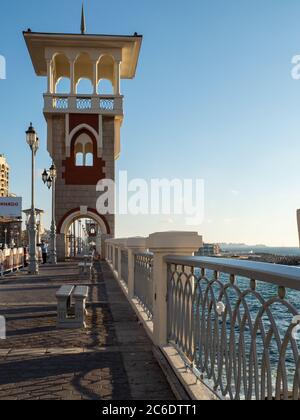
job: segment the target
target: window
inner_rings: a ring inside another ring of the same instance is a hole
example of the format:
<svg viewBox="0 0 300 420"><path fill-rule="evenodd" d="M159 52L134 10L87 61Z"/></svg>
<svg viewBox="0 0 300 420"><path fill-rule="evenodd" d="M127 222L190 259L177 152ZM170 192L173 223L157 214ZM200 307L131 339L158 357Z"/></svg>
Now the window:
<svg viewBox="0 0 300 420"><path fill-rule="evenodd" d="M92 167L94 164L93 147L93 143L90 137L85 133L82 133L77 139L75 143L75 165L79 167L82 166Z"/></svg>

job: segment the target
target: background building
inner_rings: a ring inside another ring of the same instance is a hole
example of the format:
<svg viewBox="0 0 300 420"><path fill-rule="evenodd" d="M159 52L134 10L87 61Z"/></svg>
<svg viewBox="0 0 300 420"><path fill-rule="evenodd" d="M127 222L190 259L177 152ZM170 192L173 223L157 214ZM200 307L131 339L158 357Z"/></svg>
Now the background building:
<svg viewBox="0 0 300 420"><path fill-rule="evenodd" d="M20 200L18 207L9 207L11 197L12 204L15 205L18 200L15 195L10 193L9 188L10 167L9 166L4 155L0 153L0 197L2 205L0 215L0 245L2 248L7 246L8 247L21 246L22 242L22 219L20 214L22 205ZM13 209L11 208L17 209L15 216L9 212L3 209Z"/></svg>
<svg viewBox="0 0 300 420"><path fill-rule="evenodd" d="M0 181L0 197L8 197L9 195L9 174L10 168L8 164L7 163L5 156L2 154L0 154L0 166L1 170Z"/></svg>
<svg viewBox="0 0 300 420"><path fill-rule="evenodd" d="M221 252L221 250L219 244L209 244L205 243L202 248L200 248L198 252L194 255L199 256L215 256L220 254Z"/></svg>

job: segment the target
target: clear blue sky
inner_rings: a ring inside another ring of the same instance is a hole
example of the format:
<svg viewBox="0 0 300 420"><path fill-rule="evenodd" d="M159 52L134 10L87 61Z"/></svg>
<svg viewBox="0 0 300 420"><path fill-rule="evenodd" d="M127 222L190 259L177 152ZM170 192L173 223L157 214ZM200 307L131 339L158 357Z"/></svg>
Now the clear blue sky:
<svg viewBox="0 0 300 420"><path fill-rule="evenodd" d="M291 58L300 52L300 2L295 0L117 0L110 2L99 0L86 0L87 29L91 33L132 34L135 30L145 36L136 80L121 83L126 98L125 105L126 116L122 132L122 155L117 164L118 169L127 169L130 177L180 177L203 178L206 186L205 221L199 229L206 241L261 243L272 245L297 245L296 209L300 207L300 83L291 78ZM42 94L46 86L46 81L35 76L22 36L22 30L29 28L35 31L64 32L79 32L81 0L22 1L12 0L1 3L0 52L7 60L7 81L0 81L0 152L6 155L12 168L11 189L24 197L24 205L29 207L29 153L24 137L24 131L32 119L43 141L37 165L40 170L51 164L46 149L46 127L42 112ZM154 230L173 230L186 228L180 218L168 221L163 218L120 218L117 223L117 233L122 236L150 233ZM39 181L37 205L48 210L50 205L50 195Z"/></svg>

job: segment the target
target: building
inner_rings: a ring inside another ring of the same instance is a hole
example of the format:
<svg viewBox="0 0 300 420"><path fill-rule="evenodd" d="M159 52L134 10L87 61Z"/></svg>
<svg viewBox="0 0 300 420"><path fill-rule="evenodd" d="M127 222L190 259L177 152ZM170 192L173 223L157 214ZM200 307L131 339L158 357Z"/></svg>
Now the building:
<svg viewBox="0 0 300 420"><path fill-rule="evenodd" d="M213 256L220 255L221 251L219 244L212 244L204 243L202 248L200 248L198 252L194 255L199 256Z"/></svg>
<svg viewBox="0 0 300 420"><path fill-rule="evenodd" d="M115 161L120 155L120 132L124 116L123 109L124 98L121 92L121 79L131 79L135 77L143 37L137 34L128 36L110 35L87 35L82 23L81 34L36 33L29 30L23 33L36 74L47 79L47 90L44 96L44 114L47 124L47 149L57 169L55 204L55 219L57 230L57 254L59 261L68 257L69 249L67 238L72 225L80 219L92 219L98 226L102 241L115 235L115 214L100 215L97 210L97 201L100 194L96 189L97 184L104 179L115 180ZM68 80L69 88L66 93L60 95L58 87L62 79ZM102 89L103 80L111 85L111 94L104 93Z"/></svg>
<svg viewBox="0 0 300 420"><path fill-rule="evenodd" d="M8 197L9 195L9 176L10 168L8 164L4 155L2 154L0 154L0 166L1 170L0 181L0 197Z"/></svg>
<svg viewBox="0 0 300 420"><path fill-rule="evenodd" d="M16 246L20 246L22 242L22 221L20 217L5 216L1 211L0 220L0 246L3 248L7 246L12 247ZM0 154L0 166L1 170L0 181L0 197L4 200L11 198L16 197L15 195L10 193L9 189L10 169L5 157L3 154Z"/></svg>

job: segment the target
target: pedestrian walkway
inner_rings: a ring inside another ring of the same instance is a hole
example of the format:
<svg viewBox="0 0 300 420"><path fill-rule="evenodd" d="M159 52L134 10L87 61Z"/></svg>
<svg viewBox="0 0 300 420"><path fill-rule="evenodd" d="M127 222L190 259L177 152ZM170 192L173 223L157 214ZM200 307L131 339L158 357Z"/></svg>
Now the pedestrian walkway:
<svg viewBox="0 0 300 420"><path fill-rule="evenodd" d="M103 262L97 265L97 279L87 283L90 287L87 324L87 330L56 330L56 302L55 293L63 283L79 284L77 263L61 263L55 267L47 266L41 268L40 276L32 277L24 273L18 273L0 280L0 315L5 316L7 323L7 339L0 342L0 399L15 399L114 400L174 400L171 389L152 352L152 344L136 317L131 307L113 276L107 264Z"/></svg>

